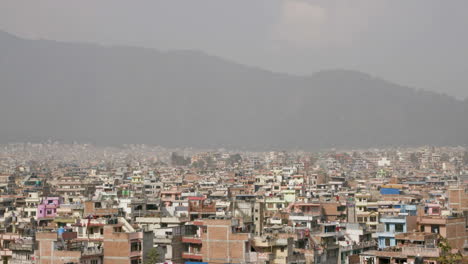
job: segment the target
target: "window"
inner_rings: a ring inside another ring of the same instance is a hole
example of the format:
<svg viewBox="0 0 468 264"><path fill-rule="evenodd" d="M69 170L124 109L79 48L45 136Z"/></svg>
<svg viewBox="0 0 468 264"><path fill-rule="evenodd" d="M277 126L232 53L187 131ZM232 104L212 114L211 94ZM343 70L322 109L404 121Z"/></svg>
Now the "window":
<svg viewBox="0 0 468 264"><path fill-rule="evenodd" d="M132 259L131 262L131 264L141 264L142 263L141 259Z"/></svg>
<svg viewBox="0 0 468 264"><path fill-rule="evenodd" d="M396 224L395 227L395 232L404 232L404 224Z"/></svg>
<svg viewBox="0 0 468 264"><path fill-rule="evenodd" d="M370 222L376 222L376 217L375 216L371 216L370 218Z"/></svg>
<svg viewBox="0 0 468 264"><path fill-rule="evenodd" d="M390 238L385 238L385 246L390 246Z"/></svg>
<svg viewBox="0 0 468 264"><path fill-rule="evenodd" d="M327 253L327 257L329 258L333 258L337 256L338 251L336 250L328 250Z"/></svg>
<svg viewBox="0 0 468 264"><path fill-rule="evenodd" d="M132 252L137 251L141 251L141 242L132 242L131 245L131 250Z"/></svg>

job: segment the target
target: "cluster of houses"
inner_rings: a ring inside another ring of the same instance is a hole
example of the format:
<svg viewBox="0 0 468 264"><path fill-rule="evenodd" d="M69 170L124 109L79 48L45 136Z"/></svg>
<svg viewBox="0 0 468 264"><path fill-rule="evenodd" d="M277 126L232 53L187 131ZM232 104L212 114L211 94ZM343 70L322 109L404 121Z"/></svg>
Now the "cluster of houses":
<svg viewBox="0 0 468 264"><path fill-rule="evenodd" d="M389 150L329 151L320 153L294 152L232 152L224 150L208 151L152 149L146 146L128 146L117 150L77 144L63 145L54 143L37 145L9 145L0 150L0 258L3 263L21 264L32 263L49 264L53 263L112 264L184 263L189 264L215 263L316 264L382 264L425 263L429 264L460 263L468 260L468 153L462 148L426 148Z"/></svg>

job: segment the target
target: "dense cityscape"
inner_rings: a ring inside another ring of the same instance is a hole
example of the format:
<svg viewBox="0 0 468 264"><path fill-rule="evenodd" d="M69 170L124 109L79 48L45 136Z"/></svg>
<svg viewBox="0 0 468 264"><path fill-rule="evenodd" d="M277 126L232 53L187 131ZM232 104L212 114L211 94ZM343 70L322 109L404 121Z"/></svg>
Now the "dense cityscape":
<svg viewBox="0 0 468 264"><path fill-rule="evenodd" d="M0 0L0 264L468 264L468 1L420 0L199 0L193 1L129 0L42 0L38 1Z"/></svg>
<svg viewBox="0 0 468 264"><path fill-rule="evenodd" d="M8 144L0 146L0 253L3 263L19 264L78 263L88 264L113 263L149 264L160 263L266 263L272 264L331 263L343 264L428 263L461 263L468 255L468 153L464 147L430 147L347 150L330 150L318 152L292 151L274 151L258 152L235 150L174 149L145 145L126 145L118 147L103 147L87 144L50 142Z"/></svg>

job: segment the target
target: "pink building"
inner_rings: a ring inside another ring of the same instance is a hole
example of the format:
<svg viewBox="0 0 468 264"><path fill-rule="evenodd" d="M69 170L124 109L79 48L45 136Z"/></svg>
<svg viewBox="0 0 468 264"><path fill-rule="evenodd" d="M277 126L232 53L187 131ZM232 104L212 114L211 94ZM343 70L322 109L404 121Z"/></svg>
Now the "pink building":
<svg viewBox="0 0 468 264"><path fill-rule="evenodd" d="M429 203L427 204L426 205L426 214L432 216L437 215L441 215L441 206L439 204Z"/></svg>
<svg viewBox="0 0 468 264"><path fill-rule="evenodd" d="M36 215L37 219L46 218L54 218L56 215L57 209L60 205L61 204L60 197L44 197L42 201L38 206Z"/></svg>

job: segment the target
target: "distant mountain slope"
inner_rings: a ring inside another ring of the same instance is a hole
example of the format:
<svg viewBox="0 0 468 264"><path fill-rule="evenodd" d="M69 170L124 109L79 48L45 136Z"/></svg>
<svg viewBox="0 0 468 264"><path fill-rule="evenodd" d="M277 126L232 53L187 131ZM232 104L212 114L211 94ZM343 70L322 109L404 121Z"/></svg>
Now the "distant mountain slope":
<svg viewBox="0 0 468 264"><path fill-rule="evenodd" d="M109 47L87 44L76 44L42 40L24 40L6 33L0 33L0 142L53 139L87 141L103 144L145 143L169 146L237 146L255 148L303 148L396 145L446 144L451 145L468 143L468 104L448 96L406 88L358 72L335 70L321 72L305 77L300 77L274 73L241 65L193 51L161 52L150 49L123 47Z"/></svg>

